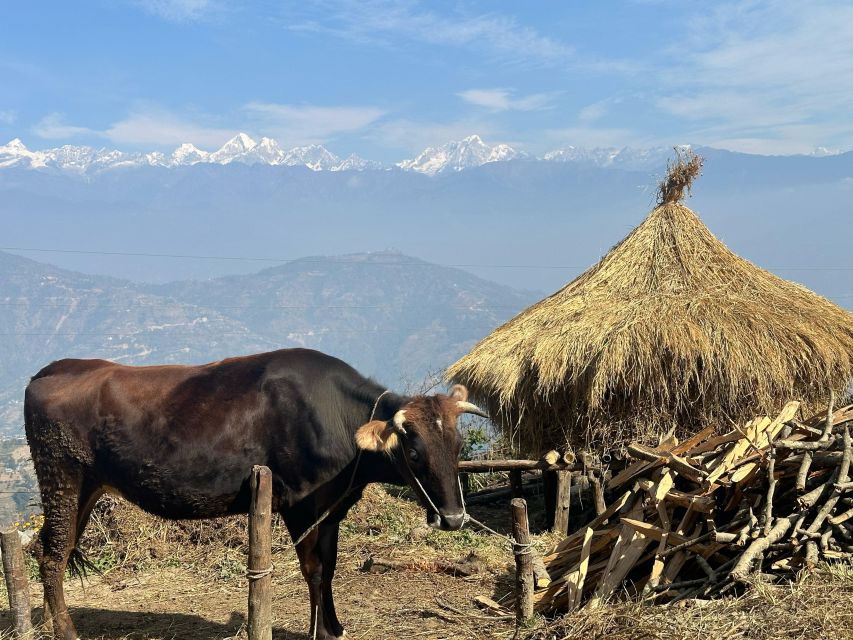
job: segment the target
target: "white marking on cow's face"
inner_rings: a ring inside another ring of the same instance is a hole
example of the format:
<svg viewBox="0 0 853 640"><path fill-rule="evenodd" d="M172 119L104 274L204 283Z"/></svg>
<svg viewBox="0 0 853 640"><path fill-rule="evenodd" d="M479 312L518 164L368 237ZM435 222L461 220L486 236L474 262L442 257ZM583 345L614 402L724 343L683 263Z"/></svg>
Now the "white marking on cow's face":
<svg viewBox="0 0 853 640"><path fill-rule="evenodd" d="M440 431L442 429L443 425L442 421L440 418L436 420L436 423Z"/></svg>

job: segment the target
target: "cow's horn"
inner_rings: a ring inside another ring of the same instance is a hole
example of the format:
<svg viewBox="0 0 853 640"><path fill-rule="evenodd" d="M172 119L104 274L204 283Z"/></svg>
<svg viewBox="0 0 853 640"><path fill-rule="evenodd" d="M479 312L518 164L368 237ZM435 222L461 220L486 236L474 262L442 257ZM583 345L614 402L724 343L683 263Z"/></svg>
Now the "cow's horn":
<svg viewBox="0 0 853 640"><path fill-rule="evenodd" d="M487 413L476 405L470 402L464 401L457 401L456 405L460 412L465 413L469 413L473 414L489 419L490 417Z"/></svg>
<svg viewBox="0 0 853 640"><path fill-rule="evenodd" d="M394 427L395 431L402 435L406 435L406 431L404 427L405 417L405 410L398 410L395 414L392 420Z"/></svg>

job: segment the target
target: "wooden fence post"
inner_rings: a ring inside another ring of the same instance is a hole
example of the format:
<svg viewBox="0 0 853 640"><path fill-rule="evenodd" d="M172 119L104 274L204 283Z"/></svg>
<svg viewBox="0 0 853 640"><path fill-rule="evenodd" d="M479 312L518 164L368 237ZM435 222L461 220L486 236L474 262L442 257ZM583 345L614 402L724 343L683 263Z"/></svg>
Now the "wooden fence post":
<svg viewBox="0 0 853 640"><path fill-rule="evenodd" d="M556 511L556 507L558 488L558 483L557 472L553 470L543 470L542 475L545 520L544 523L544 529L549 530L553 529Z"/></svg>
<svg viewBox="0 0 853 640"><path fill-rule="evenodd" d="M522 480L522 474L521 470L511 470L509 473L511 489L512 489L512 498L524 498Z"/></svg>
<svg viewBox="0 0 853 640"><path fill-rule="evenodd" d="M512 524L513 537L515 541L513 548L516 566L515 594L516 614L516 621L517 627L526 623L533 617L533 591L534 587L532 554L529 531L526 501L522 498L514 498L511 502Z"/></svg>
<svg viewBox="0 0 853 640"><path fill-rule="evenodd" d="M272 499L271 472L266 466L253 466L250 483L251 495L249 518L249 550L248 571L249 585L248 608L248 640L272 640L271 610L271 576L273 568L271 554L271 523L272 519L271 506Z"/></svg>
<svg viewBox="0 0 853 640"><path fill-rule="evenodd" d="M0 548L2 548L2 561L10 609L14 620L14 629L16 637L23 637L30 633L32 629L29 587L19 533L14 527L0 533Z"/></svg>
<svg viewBox="0 0 853 640"><path fill-rule="evenodd" d="M557 491L553 531L562 535L566 535L569 527L570 508L570 504L572 477L570 471L563 470L556 472L557 476Z"/></svg>

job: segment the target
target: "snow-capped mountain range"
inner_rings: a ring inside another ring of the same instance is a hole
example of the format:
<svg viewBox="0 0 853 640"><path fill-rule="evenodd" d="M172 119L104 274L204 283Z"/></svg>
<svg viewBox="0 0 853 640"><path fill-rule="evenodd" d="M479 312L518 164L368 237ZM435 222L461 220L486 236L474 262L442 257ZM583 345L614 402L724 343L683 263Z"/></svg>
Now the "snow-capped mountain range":
<svg viewBox="0 0 853 640"><path fill-rule="evenodd" d="M285 150L272 138L262 137L258 142L245 133L239 133L214 152L205 151L189 143L180 144L170 155L160 152L133 152L69 145L38 151L29 150L18 137L0 147L0 168L18 167L34 169L53 169L82 175L120 168L150 166L171 168L205 163L225 165L233 163L292 166L304 166L314 171L353 171L395 169L432 175L469 169L489 163L523 159L556 162L576 162L603 167L616 166L627 169L647 169L661 166L672 150L664 147L650 149L612 148L585 149L571 146L549 152L540 158L534 158L506 144L489 145L475 134L437 147L429 147L414 158L388 165L366 160L354 154L342 159L320 145L303 146Z"/></svg>

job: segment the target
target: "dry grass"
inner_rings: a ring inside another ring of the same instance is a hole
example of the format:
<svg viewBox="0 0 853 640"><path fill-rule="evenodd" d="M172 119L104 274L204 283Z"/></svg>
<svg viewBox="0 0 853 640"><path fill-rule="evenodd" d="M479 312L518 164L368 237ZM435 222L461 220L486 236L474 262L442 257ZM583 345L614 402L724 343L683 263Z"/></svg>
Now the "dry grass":
<svg viewBox="0 0 853 640"><path fill-rule="evenodd" d="M662 190L665 201L598 263L562 289L529 308L493 332L447 370L448 378L468 386L476 400L488 406L493 417L521 450L531 454L562 446L601 448L630 440L648 441L674 427L680 435L695 432L699 425L741 423L754 415L773 414L790 398L804 399L806 407L825 403L831 389L841 395L853 377L853 315L800 285L785 281L737 256L721 243L688 207L668 199L688 185L699 165L689 160Z"/></svg>
<svg viewBox="0 0 853 640"><path fill-rule="evenodd" d="M685 193L689 195L694 180L700 175L704 160L690 149L681 149L675 147L676 159L667 163L667 174L658 186L658 205L668 204L680 202L684 199Z"/></svg>
<svg viewBox="0 0 853 640"><path fill-rule="evenodd" d="M587 640L695 640L733 640L744 639L767 640L848 640L853 637L853 569L848 564L834 567L827 566L793 584L772 585L757 580L742 597L708 601L688 601L668 606L645 605L635 602L616 603L591 611L585 609L556 621L531 635L530 640L558 640L580 638Z"/></svg>

